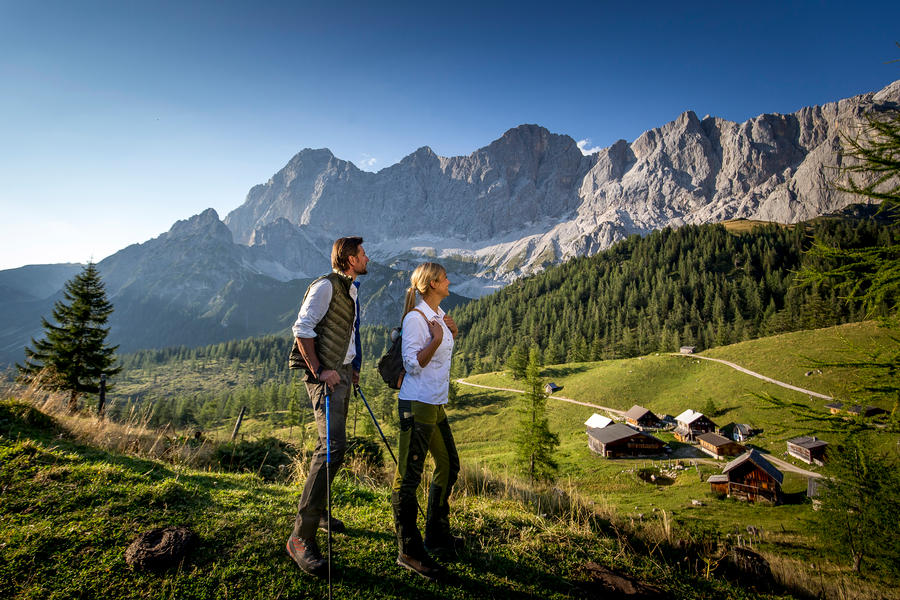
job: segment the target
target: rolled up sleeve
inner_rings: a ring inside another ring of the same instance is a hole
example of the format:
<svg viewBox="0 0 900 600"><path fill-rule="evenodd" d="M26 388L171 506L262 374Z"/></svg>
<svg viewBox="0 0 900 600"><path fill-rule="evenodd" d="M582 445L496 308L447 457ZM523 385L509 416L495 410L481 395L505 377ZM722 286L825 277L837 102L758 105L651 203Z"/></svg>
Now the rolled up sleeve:
<svg viewBox="0 0 900 600"><path fill-rule="evenodd" d="M292 328L294 336L300 338L316 338L314 328L327 312L332 296L332 286L330 280L322 279L316 283L312 285L302 305L295 323Z"/></svg>
<svg viewBox="0 0 900 600"><path fill-rule="evenodd" d="M402 326L402 347L401 347L404 366L407 373L412 374L420 374L423 368L418 361L417 355L430 341L430 335L423 316L411 310L404 319Z"/></svg>

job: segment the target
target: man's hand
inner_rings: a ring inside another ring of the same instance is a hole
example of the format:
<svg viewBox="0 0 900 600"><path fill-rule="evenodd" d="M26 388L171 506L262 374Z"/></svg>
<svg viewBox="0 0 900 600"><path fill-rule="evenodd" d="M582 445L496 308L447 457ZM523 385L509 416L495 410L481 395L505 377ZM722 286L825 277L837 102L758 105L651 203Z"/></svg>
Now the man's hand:
<svg viewBox="0 0 900 600"><path fill-rule="evenodd" d="M351 378L351 381L353 385L358 385L359 383L359 377L360 375L359 371L353 370Z"/></svg>
<svg viewBox="0 0 900 600"><path fill-rule="evenodd" d="M445 324L448 328L452 334L454 339L458 336L458 328L453 318L449 314L445 314L443 318Z"/></svg>
<svg viewBox="0 0 900 600"><path fill-rule="evenodd" d="M319 376L319 380L323 382L327 385L332 389L340 383L340 376L336 370L323 370Z"/></svg>

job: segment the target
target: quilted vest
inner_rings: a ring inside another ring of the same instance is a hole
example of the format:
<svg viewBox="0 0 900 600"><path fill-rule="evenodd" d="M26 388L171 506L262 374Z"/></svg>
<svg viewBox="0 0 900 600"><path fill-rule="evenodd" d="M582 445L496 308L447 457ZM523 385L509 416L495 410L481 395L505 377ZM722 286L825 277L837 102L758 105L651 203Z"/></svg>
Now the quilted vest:
<svg viewBox="0 0 900 600"><path fill-rule="evenodd" d="M333 370L343 365L351 340L352 329L356 318L354 301L350 294L351 279L345 275L333 272L323 277L331 282L332 288L332 297L328 310L324 316L314 328L316 335L315 342L315 350L320 362L325 369Z"/></svg>

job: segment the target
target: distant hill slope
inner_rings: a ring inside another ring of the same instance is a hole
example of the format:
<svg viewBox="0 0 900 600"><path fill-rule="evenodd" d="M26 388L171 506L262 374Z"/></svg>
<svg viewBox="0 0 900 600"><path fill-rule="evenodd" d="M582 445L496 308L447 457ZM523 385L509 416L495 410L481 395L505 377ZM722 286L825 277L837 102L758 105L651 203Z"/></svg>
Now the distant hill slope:
<svg viewBox="0 0 900 600"><path fill-rule="evenodd" d="M763 225L752 227L746 222L665 229L643 237L634 236L595 256L576 259L514 283L495 294L471 302L454 312L463 334L456 345L463 372L499 369L515 345L540 348L547 364L635 356L654 351L675 351L682 345L693 345L703 349L785 331L820 327L863 318L863 313L856 306L848 306L830 290L796 287L793 273L802 266L803 254L815 238L847 248L896 243L900 238L900 225L871 208L856 208L844 214L792 226Z"/></svg>
<svg viewBox="0 0 900 600"><path fill-rule="evenodd" d="M822 400L768 383L724 365L687 356L657 353L635 358L544 366L541 377L563 387L555 394L583 402L625 411L637 404L659 415L674 416L690 409L704 413L720 427L732 422L748 424L762 432L749 441L753 446L780 457L786 450L786 440L803 435L815 435L832 444L842 443L851 430L851 423L842 416L832 416ZM702 354L728 360L778 380L832 396L847 404L872 404L887 412L869 421L861 436L884 450L894 452L900 439L900 432L885 427L897 398L860 395L858 389L873 380L867 371L853 367L821 366L822 362L855 361L890 345L896 349L893 333L870 321L782 334L713 349ZM485 463L499 469L511 456L513 446L510 420L516 418L513 406L508 400L516 395L506 392L494 392L460 386L461 402L451 413L458 445L468 455L478 454ZM560 434L563 473L591 482L589 464L605 465L587 450L584 423L595 409L548 399L548 415L552 430ZM503 372L469 376L466 381L490 386L523 389L523 384ZM598 494L607 492L602 486L585 483L586 488Z"/></svg>

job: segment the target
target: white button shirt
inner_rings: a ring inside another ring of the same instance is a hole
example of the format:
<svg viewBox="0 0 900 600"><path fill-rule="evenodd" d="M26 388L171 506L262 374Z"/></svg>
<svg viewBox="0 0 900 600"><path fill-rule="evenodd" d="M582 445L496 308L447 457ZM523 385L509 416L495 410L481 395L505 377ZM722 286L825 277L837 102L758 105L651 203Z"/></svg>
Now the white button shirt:
<svg viewBox="0 0 900 600"><path fill-rule="evenodd" d="M422 314L412 310L404 317L402 325L402 356L406 373L399 391L399 398L405 400L413 400L429 404L446 404L448 400L449 377L454 340L451 332L443 320L444 312L439 306L437 313L432 309L422 300L416 307L431 320L436 319L443 329L442 342L427 365L423 368L419 365L417 354L431 342L431 335Z"/></svg>

